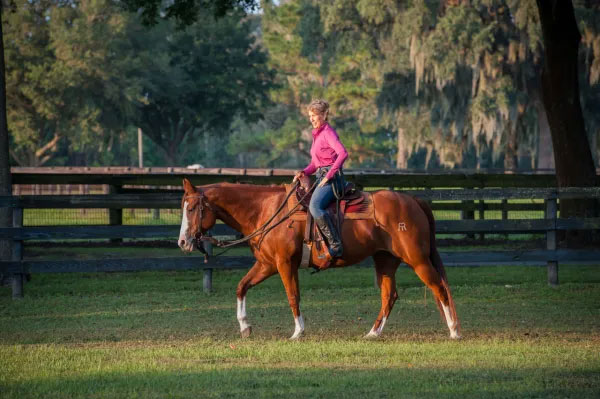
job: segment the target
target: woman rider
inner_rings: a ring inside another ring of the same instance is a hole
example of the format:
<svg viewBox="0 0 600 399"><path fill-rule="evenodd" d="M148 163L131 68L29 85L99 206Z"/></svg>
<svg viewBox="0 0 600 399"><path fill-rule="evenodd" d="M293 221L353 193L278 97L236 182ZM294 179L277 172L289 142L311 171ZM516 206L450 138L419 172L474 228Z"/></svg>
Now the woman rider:
<svg viewBox="0 0 600 399"><path fill-rule="evenodd" d="M343 249L341 241L340 234L337 229L337 225L326 210L329 204L335 199L334 183L343 190L344 183L341 172L342 166L348 155L336 132L328 123L329 105L325 100L318 99L312 101L308 107L309 118L313 128L312 134L313 139L310 151L311 155L311 161L307 167L296 173L294 180L305 175L309 176L316 172L317 184L311 199L309 209L319 228L328 242L330 256L333 258L342 256Z"/></svg>

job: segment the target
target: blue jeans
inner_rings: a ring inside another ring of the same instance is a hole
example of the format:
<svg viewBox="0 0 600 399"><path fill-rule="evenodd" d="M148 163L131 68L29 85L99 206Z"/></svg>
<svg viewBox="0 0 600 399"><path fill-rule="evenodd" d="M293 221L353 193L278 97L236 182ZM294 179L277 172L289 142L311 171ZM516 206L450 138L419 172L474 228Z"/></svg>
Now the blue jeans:
<svg viewBox="0 0 600 399"><path fill-rule="evenodd" d="M309 209L311 213L314 218L321 218L326 212L327 207L331 202L335 200L335 196L333 190L332 181L328 181L323 187L316 187L312 195L311 200L309 205ZM321 179L317 180L320 181Z"/></svg>

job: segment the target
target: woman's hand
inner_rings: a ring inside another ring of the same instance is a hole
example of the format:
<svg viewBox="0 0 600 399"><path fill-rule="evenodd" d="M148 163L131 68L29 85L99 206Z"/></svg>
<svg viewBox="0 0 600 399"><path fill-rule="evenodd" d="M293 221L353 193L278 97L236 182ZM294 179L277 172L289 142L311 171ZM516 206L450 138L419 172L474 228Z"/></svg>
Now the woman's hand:
<svg viewBox="0 0 600 399"><path fill-rule="evenodd" d="M301 170L302 171L297 171L293 179L293 182L291 183L294 183L299 179L304 176L304 172Z"/></svg>
<svg viewBox="0 0 600 399"><path fill-rule="evenodd" d="M328 182L328 178L324 177L319 184L318 187L322 187Z"/></svg>

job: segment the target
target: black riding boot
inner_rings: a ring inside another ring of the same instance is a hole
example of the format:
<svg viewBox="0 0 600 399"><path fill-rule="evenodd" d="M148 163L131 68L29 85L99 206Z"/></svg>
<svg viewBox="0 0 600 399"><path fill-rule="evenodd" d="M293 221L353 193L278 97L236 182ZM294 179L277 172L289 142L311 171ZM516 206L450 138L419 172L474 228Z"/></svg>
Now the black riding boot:
<svg viewBox="0 0 600 399"><path fill-rule="evenodd" d="M340 235L334 222L331 218L329 214L325 213L323 217L315 218L315 220L320 230L325 237L328 243L329 247L329 253L332 258L341 257L343 252L343 248L341 240Z"/></svg>

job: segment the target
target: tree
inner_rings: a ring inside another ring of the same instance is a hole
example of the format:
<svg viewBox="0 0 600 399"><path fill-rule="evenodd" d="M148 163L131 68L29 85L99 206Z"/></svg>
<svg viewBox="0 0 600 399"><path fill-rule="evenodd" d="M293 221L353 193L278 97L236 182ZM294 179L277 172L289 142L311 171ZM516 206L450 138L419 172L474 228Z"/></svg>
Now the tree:
<svg viewBox="0 0 600 399"><path fill-rule="evenodd" d="M233 10L244 11L253 11L257 10L259 4L259 0L172 0L168 1L162 0L119 0L118 3L122 5L128 11L141 14L143 22L147 25L153 25L162 19L177 21L180 26L190 25L196 21L201 13L207 14L211 13L217 18L223 17L229 12Z"/></svg>
<svg viewBox="0 0 600 399"><path fill-rule="evenodd" d="M280 104L266 109L260 121L253 123L248 123L237 117L232 126L233 132L227 144L227 150L229 154L238 156L238 162L241 167L280 167L297 168L301 165L306 164L310 158L310 144L308 143L306 122L290 117L291 111L284 105Z"/></svg>
<svg viewBox="0 0 600 399"><path fill-rule="evenodd" d="M542 74L543 99L552 137L558 187L579 186L579 187L596 186L596 172L586 132L580 100L578 62L578 54L581 37L575 18L572 1L547 1L537 0L543 35L545 53ZM560 202L561 217L582 216L590 216L596 214L597 206L594 201L571 200ZM571 241L575 242L578 234L574 233Z"/></svg>
<svg viewBox="0 0 600 399"><path fill-rule="evenodd" d="M12 131L11 154L19 165L40 166L59 154L71 164L90 164L111 158L105 149L115 150L123 139L128 137L126 126L133 121L165 152L168 163L185 162L180 143L187 141L185 148L196 150L194 132L220 129L227 130L230 121L238 111L250 119L265 96L271 73L263 68L266 58L250 35L251 18L243 18L239 12L216 21L210 16L187 28L175 29L174 23L166 21L152 28L141 27L134 15L129 17L109 0L90 0L71 6L52 0L25 3L7 18L8 33L9 121ZM225 73L238 79L225 79Z"/></svg>
<svg viewBox="0 0 600 399"><path fill-rule="evenodd" d="M10 171L8 130L6 112L6 89L4 55L4 39L2 26L4 22L6 7L5 1L0 1L0 48L1 52L0 59L0 119L0 195L12 195L12 181ZM172 12L168 15L185 22L190 18L195 19L195 15L192 11L208 7L214 10L215 15L223 15L230 9L241 6L256 7L258 1L254 0L175 0L168 5ZM144 15L149 19L158 17L161 0L120 0L119 3L129 7L135 11L142 7ZM0 227L7 227L12 225L12 212L10 208L1 208L0 213ZM0 241L0 259L10 259L10 243L6 241ZM14 2L10 5L14 7Z"/></svg>
<svg viewBox="0 0 600 399"><path fill-rule="evenodd" d="M5 71L4 44L2 25L5 9L4 2L0 2L0 195L6 196L12 194L12 180L10 171L9 156L9 147L6 105L6 90ZM12 253L12 242L8 240L0 240L0 259L5 260L10 260ZM12 226L12 208L0 208L0 227L8 227Z"/></svg>
<svg viewBox="0 0 600 399"><path fill-rule="evenodd" d="M378 74L374 68L371 41L367 34L362 35L360 46L346 39L336 32L327 30L326 4L312 0L276 3L263 2L263 39L269 54L269 64L277 71L276 80L278 88L271 91L271 97L278 105L277 110L286 114L277 126L269 126L260 137L277 151L270 156L263 154L259 156L260 162L280 162L280 154L290 153L294 163L293 167L303 166L309 158L307 152L311 142L310 127L307 121L305 108L313 98L326 98L331 106L330 121L339 132L350 153L346 166L388 166L387 135L374 123L377 115L374 100L376 95ZM239 133L229 150L260 153L262 147L257 147L248 139L244 139Z"/></svg>
<svg viewBox="0 0 600 399"><path fill-rule="evenodd" d="M49 76L54 59L50 45L50 34L48 14L52 2L37 2L23 4L5 16L4 23L5 29L4 33L7 43L5 47L7 84L6 96L9 104L7 111L8 123L12 131L10 153L16 163L25 166L38 166L44 164L56 150L59 137L54 126L55 116L59 113L60 101L57 85L64 86L62 82Z"/></svg>
<svg viewBox="0 0 600 399"><path fill-rule="evenodd" d="M234 117L238 116L248 120L259 119L259 110L267 101L267 91L271 88L272 73L266 66L266 54L256 45L252 36L250 21L237 11L215 21L212 15L198 16L198 21L187 27L176 30L171 22L162 22L150 30L139 28L133 34L141 47L140 53L145 67L138 72L143 76L142 98L138 103L138 115L136 123L151 140L164 151L168 163L172 165L180 164L186 157L186 150L197 150L195 143L198 139L208 142L210 133L222 135L227 132ZM205 148L204 153L214 152L212 148Z"/></svg>
<svg viewBox="0 0 600 399"><path fill-rule="evenodd" d="M21 166L40 166L52 160L59 148L69 147L70 153L65 156L79 153L86 156L86 164L91 164L95 159L87 154L100 154L113 135L125 126L133 96L136 92L136 77L128 73L131 57L124 49L123 31L127 21L123 13L108 0L90 0L75 6L67 6L61 2L48 0L23 3L5 19L7 44L6 48L8 81L7 94L9 100L8 113L9 126L11 130L11 156Z"/></svg>
<svg viewBox="0 0 600 399"><path fill-rule="evenodd" d="M491 148L496 163L503 159L505 168L534 166L527 152L532 152L534 160L538 149L538 132L546 123L542 101L540 77L543 57L542 35L537 6L533 0L518 1L514 0L437 1L417 0L406 2L337 0L322 6L328 17L323 19L327 32L360 48L364 36L372 38L373 57L383 76L377 98L380 114L377 123L397 133L399 150L396 164L405 164L412 151L424 146L438 153L442 164L452 167L461 164L463 155L471 147L481 154ZM580 52L580 62L589 85L584 85L587 125L598 126L599 114L592 111L595 100L593 85L600 75L598 36L598 6L592 2L577 1L578 20L585 30L585 51ZM430 121L424 125L415 122L426 120ZM597 136L597 126L591 136Z"/></svg>

